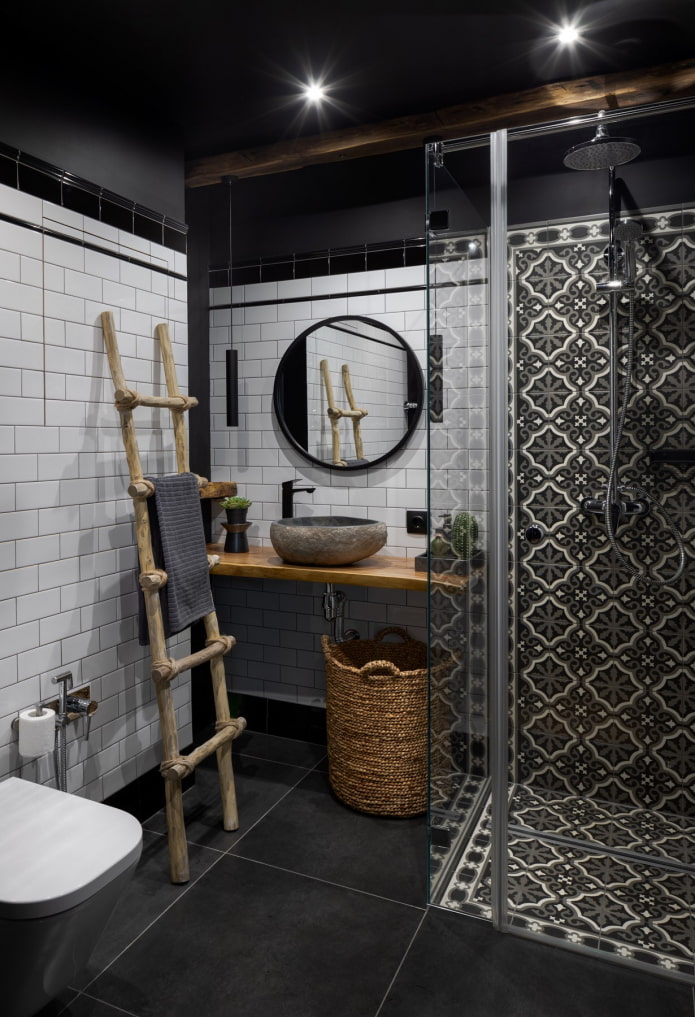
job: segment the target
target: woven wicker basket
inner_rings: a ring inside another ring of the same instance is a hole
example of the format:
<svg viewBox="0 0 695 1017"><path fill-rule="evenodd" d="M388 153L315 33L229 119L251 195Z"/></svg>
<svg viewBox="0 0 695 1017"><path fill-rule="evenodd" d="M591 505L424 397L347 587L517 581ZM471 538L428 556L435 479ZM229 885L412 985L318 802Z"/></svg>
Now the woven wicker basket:
<svg viewBox="0 0 695 1017"><path fill-rule="evenodd" d="M379 630L375 638L333 643L326 634L321 638L326 664L327 741L330 784L336 795L346 804L365 813L405 817L425 812L427 805L427 648L425 643L412 639L403 628L392 627ZM384 642L384 637L392 632L401 635L403 642Z"/></svg>

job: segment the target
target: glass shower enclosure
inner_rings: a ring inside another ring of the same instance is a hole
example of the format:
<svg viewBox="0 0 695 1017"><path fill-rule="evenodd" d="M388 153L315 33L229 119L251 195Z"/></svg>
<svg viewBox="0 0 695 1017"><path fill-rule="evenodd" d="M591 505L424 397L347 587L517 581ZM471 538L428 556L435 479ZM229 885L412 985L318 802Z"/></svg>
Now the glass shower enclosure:
<svg viewBox="0 0 695 1017"><path fill-rule="evenodd" d="M432 904L493 922L497 928L694 982L695 807L695 274L695 103L688 99L427 146L429 392L430 897Z"/></svg>

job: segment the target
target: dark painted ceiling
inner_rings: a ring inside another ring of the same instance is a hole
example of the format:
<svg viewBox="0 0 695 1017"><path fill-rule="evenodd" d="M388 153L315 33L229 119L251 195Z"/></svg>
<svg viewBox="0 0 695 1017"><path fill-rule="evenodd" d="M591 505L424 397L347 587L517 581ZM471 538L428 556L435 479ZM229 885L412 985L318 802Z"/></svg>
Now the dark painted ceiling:
<svg viewBox="0 0 695 1017"><path fill-rule="evenodd" d="M4 47L1 85L12 88L14 74L30 78L39 92L60 96L74 93L105 117L117 114L164 132L191 158L435 109L550 82L677 61L695 56L695 0L592 0L574 3L557 0L432 0L339 4L306 0L297 4L208 0L66 0L62 3L14 4L3 13ZM550 28L572 12L585 28L585 42L572 53L550 41ZM309 77L324 77L332 99L318 112L298 98L299 86Z"/></svg>

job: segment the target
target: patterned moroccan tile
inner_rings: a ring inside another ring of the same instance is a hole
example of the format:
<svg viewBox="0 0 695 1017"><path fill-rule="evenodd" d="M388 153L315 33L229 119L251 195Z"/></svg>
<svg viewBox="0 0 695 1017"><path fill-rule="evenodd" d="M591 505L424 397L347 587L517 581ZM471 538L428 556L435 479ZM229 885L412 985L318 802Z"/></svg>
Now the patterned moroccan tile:
<svg viewBox="0 0 695 1017"><path fill-rule="evenodd" d="M638 273L634 302L635 361L632 393L622 444L622 483L645 486L655 499L646 518L633 519L617 529L620 559L610 549L602 518L582 515L575 507L586 493L599 494L606 481L609 454L607 375L608 298L594 287L605 275L606 219L516 229L510 237L512 362L514 366L514 459L517 496L511 501L512 528L517 535L514 622L514 673L520 677L517 776L563 792L595 794L639 806L677 808L695 815L695 739L690 718L695 712L695 583L692 563L679 583L668 587L635 583L625 564L660 578L673 574L678 551L659 503L666 505L687 539L695 537L695 491L692 472L651 468L649 450L673 442L692 449L695 437L691 408L695 397L692 346L695 339L695 212L649 212L639 216L645 230L637 246ZM625 294L617 301L621 367L624 372L630 301ZM522 533L535 516L547 535L530 553ZM558 748L563 727L567 743L578 756L578 775ZM553 666L566 669L552 695ZM588 583L571 584L578 567L585 571ZM670 694L665 677L681 673ZM592 683L589 697L580 692L583 682ZM545 598L535 595L539 583L545 587Z"/></svg>
<svg viewBox="0 0 695 1017"><path fill-rule="evenodd" d="M695 873L660 867L659 856L672 863L684 860L691 831L681 817L618 808L614 803L575 797L565 798L525 787L515 787L510 806L510 822L538 829L542 833L565 838L562 842L510 834L507 861L510 917L512 925L540 934L590 946L666 969L695 974L693 963L695 888ZM455 870L438 904L488 918L491 913L491 830L489 805L464 848ZM653 861L609 854L602 847L652 852ZM597 847L589 849L581 841L593 841Z"/></svg>

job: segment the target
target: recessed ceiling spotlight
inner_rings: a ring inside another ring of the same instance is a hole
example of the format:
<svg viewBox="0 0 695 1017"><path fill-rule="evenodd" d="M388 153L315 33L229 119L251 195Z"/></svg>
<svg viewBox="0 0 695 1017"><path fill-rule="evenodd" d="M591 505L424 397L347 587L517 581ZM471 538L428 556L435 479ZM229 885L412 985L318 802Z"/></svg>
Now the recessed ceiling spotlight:
<svg viewBox="0 0 695 1017"><path fill-rule="evenodd" d="M579 41L580 37L580 33L576 26L569 23L567 23L556 30L556 40L562 45L572 45Z"/></svg>
<svg viewBox="0 0 695 1017"><path fill-rule="evenodd" d="M307 101L316 104L320 103L326 96L326 90L320 83L312 81L303 88L304 96Z"/></svg>

